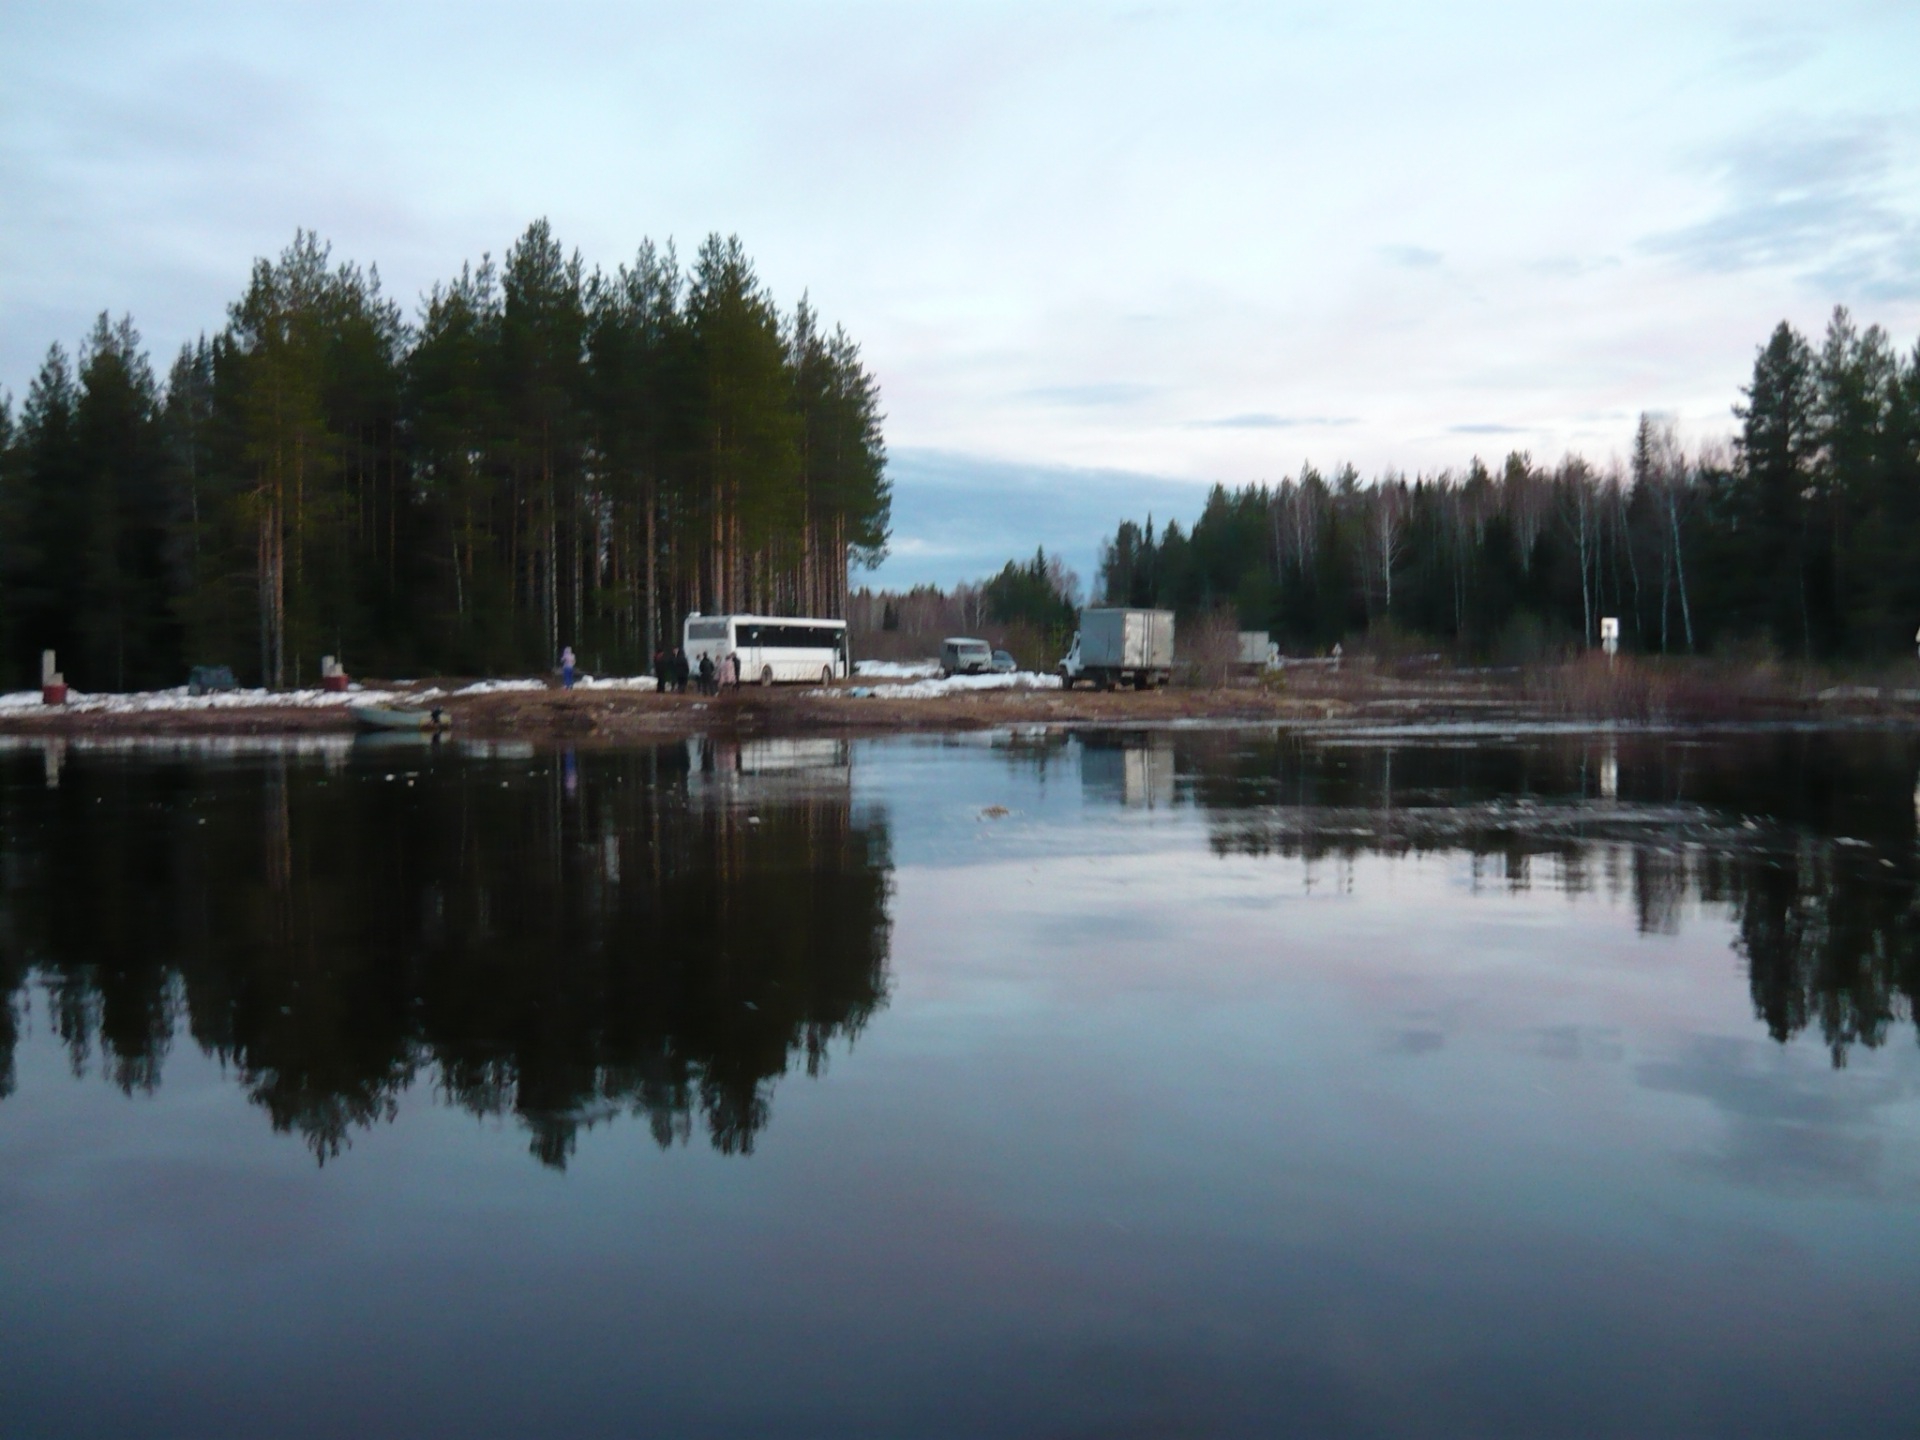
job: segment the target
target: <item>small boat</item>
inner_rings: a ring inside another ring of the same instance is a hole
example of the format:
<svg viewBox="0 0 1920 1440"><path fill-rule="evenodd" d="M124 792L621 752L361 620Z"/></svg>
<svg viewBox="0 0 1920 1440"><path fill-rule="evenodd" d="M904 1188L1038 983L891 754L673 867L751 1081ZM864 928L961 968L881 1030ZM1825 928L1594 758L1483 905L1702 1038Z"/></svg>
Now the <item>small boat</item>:
<svg viewBox="0 0 1920 1440"><path fill-rule="evenodd" d="M447 728L452 723L446 712L438 707L424 709L382 704L363 704L349 707L351 716L361 728L373 731L429 731Z"/></svg>

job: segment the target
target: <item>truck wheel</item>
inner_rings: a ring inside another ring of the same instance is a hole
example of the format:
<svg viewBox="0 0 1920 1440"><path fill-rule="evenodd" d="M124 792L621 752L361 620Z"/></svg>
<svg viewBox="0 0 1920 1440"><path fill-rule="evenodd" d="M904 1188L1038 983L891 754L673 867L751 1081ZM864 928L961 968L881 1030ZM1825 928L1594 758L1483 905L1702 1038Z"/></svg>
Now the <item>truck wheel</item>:
<svg viewBox="0 0 1920 1440"><path fill-rule="evenodd" d="M1142 692L1149 688L1150 680L1148 675L1144 672L1136 675L1134 679L1134 690Z"/></svg>

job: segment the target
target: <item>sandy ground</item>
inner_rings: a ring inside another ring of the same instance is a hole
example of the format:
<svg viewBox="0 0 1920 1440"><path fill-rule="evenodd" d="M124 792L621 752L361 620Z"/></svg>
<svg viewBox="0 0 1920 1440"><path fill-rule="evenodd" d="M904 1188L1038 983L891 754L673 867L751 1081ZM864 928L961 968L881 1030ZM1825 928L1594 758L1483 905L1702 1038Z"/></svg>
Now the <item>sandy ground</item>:
<svg viewBox="0 0 1920 1440"><path fill-rule="evenodd" d="M1207 689L1181 688L1144 692L1062 691L1051 677L994 677L1004 688L936 682L910 675L874 677L832 687L745 687L715 697L655 694L630 682L605 682L568 692L534 680L373 682L345 697L306 692L280 696L259 692L190 703L182 692L88 697L70 707L41 706L29 695L0 697L0 735L294 735L352 731L348 703L384 700L439 706L448 714L453 734L484 739L641 741L701 733L765 734L945 731L1014 726L1162 726L1201 723L1269 723L1346 728L1505 725L1621 720L1677 724L1758 721L1920 721L1920 689L1752 687L1649 711L1638 689L1623 702L1617 688L1544 684L1539 677L1455 670L1413 677L1355 670Z"/></svg>

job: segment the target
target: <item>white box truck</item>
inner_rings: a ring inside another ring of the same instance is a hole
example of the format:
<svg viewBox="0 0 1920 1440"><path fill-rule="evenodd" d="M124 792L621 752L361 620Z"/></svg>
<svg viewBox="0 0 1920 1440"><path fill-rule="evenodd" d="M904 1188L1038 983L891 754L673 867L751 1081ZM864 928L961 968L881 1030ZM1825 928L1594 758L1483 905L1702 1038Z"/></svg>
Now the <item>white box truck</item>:
<svg viewBox="0 0 1920 1440"><path fill-rule="evenodd" d="M1277 647L1271 640L1267 631L1238 631L1237 636L1236 668L1243 672L1249 673L1264 669L1277 668Z"/></svg>
<svg viewBox="0 0 1920 1440"><path fill-rule="evenodd" d="M1065 689L1086 680L1102 690L1129 683L1137 689L1166 685L1171 675L1174 651L1175 619L1172 611L1113 608L1086 609L1067 655L1059 662L1058 671Z"/></svg>

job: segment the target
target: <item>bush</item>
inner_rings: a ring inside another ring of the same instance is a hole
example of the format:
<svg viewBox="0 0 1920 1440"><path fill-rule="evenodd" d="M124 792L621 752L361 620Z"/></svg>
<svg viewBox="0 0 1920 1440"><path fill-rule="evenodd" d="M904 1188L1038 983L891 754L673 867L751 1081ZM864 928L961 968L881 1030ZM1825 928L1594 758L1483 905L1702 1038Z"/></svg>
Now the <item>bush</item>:
<svg viewBox="0 0 1920 1440"><path fill-rule="evenodd" d="M1181 685L1196 688L1217 688L1225 685L1234 671L1238 658L1238 620L1232 607L1221 607L1181 623L1177 631L1176 674Z"/></svg>

